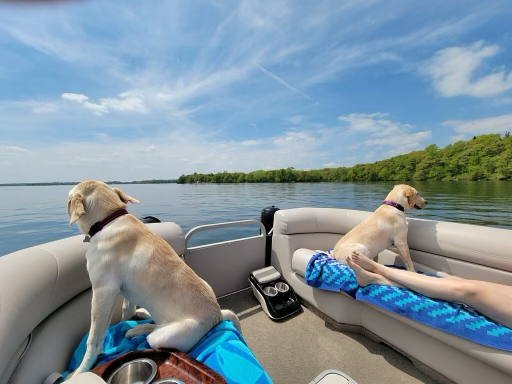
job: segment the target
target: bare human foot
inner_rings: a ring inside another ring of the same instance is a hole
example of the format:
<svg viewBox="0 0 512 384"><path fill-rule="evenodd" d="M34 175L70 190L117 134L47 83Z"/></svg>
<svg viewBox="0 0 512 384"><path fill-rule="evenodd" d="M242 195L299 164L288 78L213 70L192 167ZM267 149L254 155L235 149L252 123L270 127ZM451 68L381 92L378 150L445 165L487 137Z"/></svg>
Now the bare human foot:
<svg viewBox="0 0 512 384"><path fill-rule="evenodd" d="M353 249L351 256L353 262L359 266L367 271L379 274L382 274L381 268L382 266L374 261L363 255L357 251Z"/></svg>
<svg viewBox="0 0 512 384"><path fill-rule="evenodd" d="M354 272L359 286L364 287L371 284L382 284L380 281L380 276L364 269L355 263L351 256L347 256L346 261L349 266Z"/></svg>

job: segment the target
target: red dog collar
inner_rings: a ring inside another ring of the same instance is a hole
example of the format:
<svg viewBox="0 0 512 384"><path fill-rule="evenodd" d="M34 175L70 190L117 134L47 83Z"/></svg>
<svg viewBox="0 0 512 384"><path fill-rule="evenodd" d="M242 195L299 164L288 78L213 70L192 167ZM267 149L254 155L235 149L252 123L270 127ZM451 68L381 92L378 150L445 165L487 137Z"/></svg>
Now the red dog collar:
<svg viewBox="0 0 512 384"><path fill-rule="evenodd" d="M105 226L114 220L123 215L128 214L128 211L125 209L121 209L109 215L104 219L103 220L92 225L88 233L90 238L91 238L97 233L102 230Z"/></svg>

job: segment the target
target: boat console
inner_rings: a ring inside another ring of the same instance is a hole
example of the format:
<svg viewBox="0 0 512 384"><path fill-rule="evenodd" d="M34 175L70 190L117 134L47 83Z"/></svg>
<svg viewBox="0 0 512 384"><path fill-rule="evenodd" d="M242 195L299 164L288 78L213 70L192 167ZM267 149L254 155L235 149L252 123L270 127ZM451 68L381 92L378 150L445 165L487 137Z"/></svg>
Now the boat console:
<svg viewBox="0 0 512 384"><path fill-rule="evenodd" d="M253 271L250 275L249 279L254 295L260 303L264 312L273 320L280 320L298 312L301 308L300 302L292 287L287 284L285 280L281 278L281 275L274 267L270 266Z"/></svg>

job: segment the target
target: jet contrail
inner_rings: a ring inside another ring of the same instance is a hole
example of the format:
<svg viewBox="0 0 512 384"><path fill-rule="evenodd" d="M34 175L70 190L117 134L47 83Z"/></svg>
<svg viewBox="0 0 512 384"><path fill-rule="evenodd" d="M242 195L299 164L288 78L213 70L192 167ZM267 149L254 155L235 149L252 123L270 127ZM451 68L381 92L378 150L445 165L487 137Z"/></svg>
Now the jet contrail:
<svg viewBox="0 0 512 384"><path fill-rule="evenodd" d="M286 82L271 72L262 67L258 65L257 66L261 71L277 81L289 89L312 101L316 104L318 104L318 102L317 102L307 95L299 90L290 85Z"/></svg>

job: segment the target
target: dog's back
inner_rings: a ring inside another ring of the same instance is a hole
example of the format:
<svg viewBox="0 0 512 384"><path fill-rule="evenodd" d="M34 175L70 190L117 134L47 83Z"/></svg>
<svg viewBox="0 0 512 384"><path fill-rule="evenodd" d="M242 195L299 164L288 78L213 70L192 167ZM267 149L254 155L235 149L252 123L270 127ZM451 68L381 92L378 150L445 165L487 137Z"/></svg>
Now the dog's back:
<svg viewBox="0 0 512 384"><path fill-rule="evenodd" d="M341 262L345 263L345 257L355 250L372 259L376 257L378 253L387 248L392 244L393 236L395 231L394 227L400 219L396 217L392 207L386 206L380 206L377 210L350 231L338 241L333 251L332 256Z"/></svg>

